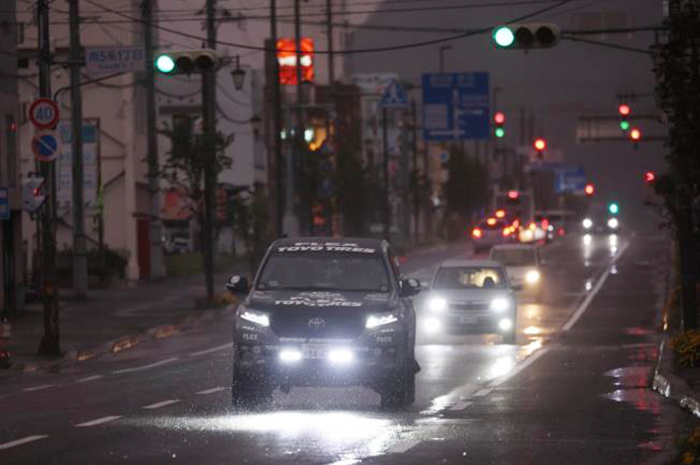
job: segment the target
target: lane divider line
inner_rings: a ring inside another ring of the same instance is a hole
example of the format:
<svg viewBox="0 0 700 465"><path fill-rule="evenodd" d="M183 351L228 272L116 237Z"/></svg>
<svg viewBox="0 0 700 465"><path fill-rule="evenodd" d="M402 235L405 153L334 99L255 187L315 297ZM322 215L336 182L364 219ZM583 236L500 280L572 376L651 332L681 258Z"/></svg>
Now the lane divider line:
<svg viewBox="0 0 700 465"><path fill-rule="evenodd" d="M471 405L472 405L472 402L471 402L462 401L449 408L451 409L448 410L455 411L460 411L465 409Z"/></svg>
<svg viewBox="0 0 700 465"><path fill-rule="evenodd" d="M157 409L180 402L180 400L174 399L170 399L163 401L159 402L142 407L142 409L147 409L151 410L153 409Z"/></svg>
<svg viewBox="0 0 700 465"><path fill-rule="evenodd" d="M400 442L387 449L386 453L389 454L402 453L406 452L417 445L422 441L418 440L413 439L415 440L411 440Z"/></svg>
<svg viewBox="0 0 700 465"><path fill-rule="evenodd" d="M33 435L20 439L1 444L0 445L0 450L8 449L14 447L28 443L32 442L48 437L48 435Z"/></svg>
<svg viewBox="0 0 700 465"><path fill-rule="evenodd" d="M193 357L196 356L204 355L215 352L232 348L233 347L233 343L229 343L223 345L200 351L190 353L188 355Z"/></svg>
<svg viewBox="0 0 700 465"><path fill-rule="evenodd" d="M76 426L74 427L90 427L102 424L116 420L123 417L118 415L116 416L108 416L100 418L86 422L74 425Z"/></svg>
<svg viewBox="0 0 700 465"><path fill-rule="evenodd" d="M46 384L48 385L43 385L32 387L22 389L22 391L27 392L32 392L46 389L57 386L54 384Z"/></svg>
<svg viewBox="0 0 700 465"><path fill-rule="evenodd" d="M538 350L522 362L517 365L514 369L507 374L503 376L492 381L488 386L492 389L499 386L508 380L512 378L539 359L549 351L549 347L543 347Z"/></svg>
<svg viewBox="0 0 700 465"><path fill-rule="evenodd" d="M175 357L167 359L161 361L146 365L131 368L123 369L112 371L113 374L119 374L123 373L136 372L146 370L160 366L178 360L178 357Z"/></svg>
<svg viewBox="0 0 700 465"><path fill-rule="evenodd" d="M600 277L591 291L580 305L576 311L562 328L563 331L569 331L576 323L587 309L595 297L602 288L611 273L611 268L625 252L631 243L631 238L630 241L626 242L619 250L617 254L612 259L603 275Z"/></svg>
<svg viewBox="0 0 700 465"><path fill-rule="evenodd" d="M82 383L91 381L99 379L103 377L103 375L93 375L95 376L91 376L73 381L76 383Z"/></svg>
<svg viewBox="0 0 700 465"><path fill-rule="evenodd" d="M198 395L206 395L226 390L229 388L225 387L216 387L214 388L208 389L197 392L195 393Z"/></svg>

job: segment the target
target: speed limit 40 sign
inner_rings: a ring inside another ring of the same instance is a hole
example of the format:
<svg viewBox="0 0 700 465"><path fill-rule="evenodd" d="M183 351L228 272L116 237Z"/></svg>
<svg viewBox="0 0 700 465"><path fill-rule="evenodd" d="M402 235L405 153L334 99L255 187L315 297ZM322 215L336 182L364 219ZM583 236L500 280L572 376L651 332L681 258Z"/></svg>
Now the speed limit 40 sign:
<svg viewBox="0 0 700 465"><path fill-rule="evenodd" d="M29 108L29 119L37 129L50 129L56 126L60 117L58 105L53 100L46 98L40 98L33 101Z"/></svg>

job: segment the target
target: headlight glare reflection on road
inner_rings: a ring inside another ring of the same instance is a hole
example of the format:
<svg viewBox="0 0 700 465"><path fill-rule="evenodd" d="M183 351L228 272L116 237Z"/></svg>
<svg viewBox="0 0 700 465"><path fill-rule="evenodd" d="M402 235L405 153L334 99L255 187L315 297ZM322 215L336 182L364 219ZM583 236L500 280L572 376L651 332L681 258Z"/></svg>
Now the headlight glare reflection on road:
<svg viewBox="0 0 700 465"><path fill-rule="evenodd" d="M282 349L279 354L279 357L282 362L288 363L292 363L300 361L302 359L302 355L300 351L295 349Z"/></svg>
<svg viewBox="0 0 700 465"><path fill-rule="evenodd" d="M247 321L251 322L264 327L270 327L270 322L269 317L267 314L247 309L241 309L240 314L240 318Z"/></svg>
<svg viewBox="0 0 700 465"><path fill-rule="evenodd" d="M503 312L509 309L510 305L510 303L508 299L504 298L496 298L491 301L490 305L490 309L493 311L498 312Z"/></svg>
<svg viewBox="0 0 700 465"><path fill-rule="evenodd" d="M513 328L513 323L511 319L506 318L499 320L499 328L503 331L507 331Z"/></svg>
<svg viewBox="0 0 700 465"><path fill-rule="evenodd" d="M442 329L442 324L440 320L436 318L426 318L423 322L423 326L425 330L428 334L434 334L438 332Z"/></svg>
<svg viewBox="0 0 700 465"><path fill-rule="evenodd" d="M366 329L372 329L381 326L387 325L398 321L397 317L393 314L389 313L379 314L371 315L367 318L366 323Z"/></svg>
<svg viewBox="0 0 700 465"><path fill-rule="evenodd" d="M529 270L526 274L525 278L527 283L531 284L535 284L540 281L541 276L540 272L537 270Z"/></svg>
<svg viewBox="0 0 700 465"><path fill-rule="evenodd" d="M589 234L585 234L583 238L583 241L584 245L588 246L589 245L592 243L592 236Z"/></svg>
<svg viewBox="0 0 700 465"><path fill-rule="evenodd" d="M346 364L351 363L354 359L354 353L350 349L344 348L339 348L333 349L328 353L328 359L331 363L338 364Z"/></svg>
<svg viewBox="0 0 700 465"><path fill-rule="evenodd" d="M591 219L589 218L585 218L582 222L582 227L583 225L584 229L591 229L593 225L593 223Z"/></svg>
<svg viewBox="0 0 700 465"><path fill-rule="evenodd" d="M432 312L443 312L447 310L448 305L447 301L443 298L439 297L435 297L429 300L428 307Z"/></svg>

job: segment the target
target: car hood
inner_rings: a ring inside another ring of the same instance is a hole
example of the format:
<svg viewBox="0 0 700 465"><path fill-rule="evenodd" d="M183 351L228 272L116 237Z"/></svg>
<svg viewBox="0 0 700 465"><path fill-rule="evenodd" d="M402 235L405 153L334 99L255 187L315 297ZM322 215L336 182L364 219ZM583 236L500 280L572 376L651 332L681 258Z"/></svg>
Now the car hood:
<svg viewBox="0 0 700 465"><path fill-rule="evenodd" d="M273 313L280 311L289 312L305 312L322 313L333 312L344 313L348 312L359 313L378 313L388 311L396 304L396 299L392 294L386 293L348 291L340 292L336 291L328 292L306 291L253 291L243 304L247 307L255 310Z"/></svg>
<svg viewBox="0 0 700 465"><path fill-rule="evenodd" d="M535 266L519 266L515 267L505 267L509 278L513 282L520 282L525 280L526 275L528 271L533 270L538 268Z"/></svg>
<svg viewBox="0 0 700 465"><path fill-rule="evenodd" d="M507 289L477 289L455 290L439 290L431 289L429 293L426 293L426 299L439 297L449 301L457 301L461 302L472 301L490 301L496 298L508 297L511 292Z"/></svg>

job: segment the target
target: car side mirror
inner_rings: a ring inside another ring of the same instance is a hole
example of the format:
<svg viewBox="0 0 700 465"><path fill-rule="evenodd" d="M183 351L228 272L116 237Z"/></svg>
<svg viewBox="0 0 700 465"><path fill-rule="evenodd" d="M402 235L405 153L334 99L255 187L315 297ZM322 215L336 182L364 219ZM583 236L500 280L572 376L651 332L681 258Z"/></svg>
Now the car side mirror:
<svg viewBox="0 0 700 465"><path fill-rule="evenodd" d="M234 294L240 295L249 293L250 288L247 278L237 275L235 275L230 277L228 282L226 284L226 289L230 292Z"/></svg>
<svg viewBox="0 0 700 465"><path fill-rule="evenodd" d="M512 290L518 292L523 290L524 288L525 287L521 284L515 284L511 286Z"/></svg>
<svg viewBox="0 0 700 465"><path fill-rule="evenodd" d="M400 285L400 293L401 297L411 297L417 295L421 290L421 282L413 278L409 278L401 280Z"/></svg>

